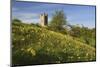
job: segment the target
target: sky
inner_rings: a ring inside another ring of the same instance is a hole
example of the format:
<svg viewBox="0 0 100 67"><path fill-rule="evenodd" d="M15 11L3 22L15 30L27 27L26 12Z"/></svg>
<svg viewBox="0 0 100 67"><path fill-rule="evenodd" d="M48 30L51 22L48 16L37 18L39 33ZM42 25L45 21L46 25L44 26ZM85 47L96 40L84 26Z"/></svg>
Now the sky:
<svg viewBox="0 0 100 67"><path fill-rule="evenodd" d="M39 15L45 12L46 13L48 14L48 20L51 21L53 13L57 10L63 10L65 14L66 18L66 20L67 20L69 24L76 25L76 24L83 25L86 27L93 28L95 27L95 17L96 19L95 14L95 6L78 5L66 4L59 4L49 3L33 2L24 2L16 1L15 3L15 0L12 4L12 19L16 18L21 20L22 21L26 23L38 23L40 22L40 18Z"/></svg>

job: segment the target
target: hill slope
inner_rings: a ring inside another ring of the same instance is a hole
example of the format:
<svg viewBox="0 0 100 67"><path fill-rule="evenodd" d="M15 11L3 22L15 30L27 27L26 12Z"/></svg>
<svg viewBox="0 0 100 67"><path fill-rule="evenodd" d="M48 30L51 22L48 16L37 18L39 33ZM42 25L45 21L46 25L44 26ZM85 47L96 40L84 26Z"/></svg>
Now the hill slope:
<svg viewBox="0 0 100 67"><path fill-rule="evenodd" d="M63 34L48 30L45 28L39 27L35 25L30 24L18 23L12 23L12 46L13 44L12 50L13 64L15 65L19 65L36 64L40 64L61 63L70 62L87 61L95 61L95 48L92 47L79 41L75 40L75 38L74 38L69 35L63 35Z"/></svg>

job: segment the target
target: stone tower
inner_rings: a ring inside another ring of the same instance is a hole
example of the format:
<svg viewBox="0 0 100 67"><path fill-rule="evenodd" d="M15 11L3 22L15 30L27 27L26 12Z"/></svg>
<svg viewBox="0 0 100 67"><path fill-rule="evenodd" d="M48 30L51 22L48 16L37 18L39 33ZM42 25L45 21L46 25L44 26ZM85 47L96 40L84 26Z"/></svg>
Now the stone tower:
<svg viewBox="0 0 100 67"><path fill-rule="evenodd" d="M40 24L41 26L45 26L48 25L48 15L45 13L44 13L40 15Z"/></svg>

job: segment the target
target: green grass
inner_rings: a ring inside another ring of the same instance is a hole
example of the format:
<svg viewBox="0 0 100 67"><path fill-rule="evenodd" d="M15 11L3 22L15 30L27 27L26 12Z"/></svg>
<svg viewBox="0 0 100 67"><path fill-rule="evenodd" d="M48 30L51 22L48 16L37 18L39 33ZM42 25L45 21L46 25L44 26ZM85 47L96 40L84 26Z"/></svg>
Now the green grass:
<svg viewBox="0 0 100 67"><path fill-rule="evenodd" d="M14 65L19 65L36 64L43 64L60 63L74 62L85 61L94 61L96 60L95 49L94 47L89 46L89 45L77 40L78 39L76 39L69 35L65 35L60 33L49 30L43 27L38 26L30 24L18 23L12 23L12 46L13 44L12 51L12 61Z"/></svg>

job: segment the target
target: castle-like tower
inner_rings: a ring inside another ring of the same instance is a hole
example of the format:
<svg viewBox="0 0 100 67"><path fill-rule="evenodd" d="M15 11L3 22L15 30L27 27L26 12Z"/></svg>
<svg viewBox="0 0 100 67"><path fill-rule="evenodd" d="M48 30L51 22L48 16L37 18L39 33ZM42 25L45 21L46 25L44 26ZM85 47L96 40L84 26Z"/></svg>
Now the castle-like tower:
<svg viewBox="0 0 100 67"><path fill-rule="evenodd" d="M45 26L48 25L48 14L44 13L40 15L40 24L41 26Z"/></svg>

